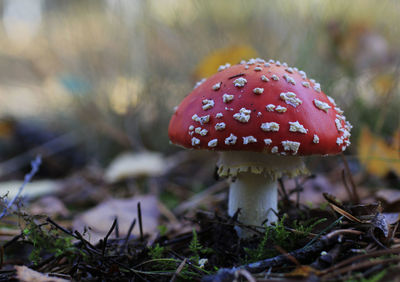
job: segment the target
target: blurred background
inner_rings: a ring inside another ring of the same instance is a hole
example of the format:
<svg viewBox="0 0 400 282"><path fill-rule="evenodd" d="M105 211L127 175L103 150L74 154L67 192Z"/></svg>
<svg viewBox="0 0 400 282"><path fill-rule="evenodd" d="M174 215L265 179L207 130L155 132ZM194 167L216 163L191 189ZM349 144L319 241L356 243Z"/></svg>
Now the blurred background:
<svg viewBox="0 0 400 282"><path fill-rule="evenodd" d="M21 179L29 169L29 162L39 153L44 158L38 178L61 178L89 167L106 168L121 152L157 152L162 154L144 155L141 168L146 161L155 161L149 167L167 167L181 149L169 144L167 133L168 123L174 107L190 92L195 82L214 73L219 65L256 57L279 60L306 71L308 75L321 83L323 91L334 98L353 126L352 145L346 153L352 171L369 177L369 185L376 184L391 188L399 188L400 104L399 86L400 48L400 2L393 0L346 0L324 1L317 0L243 1L234 0L206 1L170 0L34 0L3 0L0 6L0 180ZM214 164L194 175L189 186L213 184ZM326 171L341 162L339 158L327 159L311 158L308 164L317 171ZM195 157L201 163L210 158L208 154Z"/></svg>

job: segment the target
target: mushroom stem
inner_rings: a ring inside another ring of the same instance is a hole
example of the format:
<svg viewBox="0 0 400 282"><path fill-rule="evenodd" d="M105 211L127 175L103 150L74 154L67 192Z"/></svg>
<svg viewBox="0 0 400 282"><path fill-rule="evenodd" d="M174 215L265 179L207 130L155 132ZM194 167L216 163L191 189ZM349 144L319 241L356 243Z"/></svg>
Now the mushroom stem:
<svg viewBox="0 0 400 282"><path fill-rule="evenodd" d="M236 180L230 184L228 211L230 216L232 216L240 209L238 220L242 223L248 225L262 226L265 221L268 225L277 220L276 212L278 211L277 204L278 197L277 186L277 182L270 177L267 177L262 174L256 174L248 172L242 172L237 175ZM243 238L251 236L254 232L244 228L237 227L236 228L239 237Z"/></svg>

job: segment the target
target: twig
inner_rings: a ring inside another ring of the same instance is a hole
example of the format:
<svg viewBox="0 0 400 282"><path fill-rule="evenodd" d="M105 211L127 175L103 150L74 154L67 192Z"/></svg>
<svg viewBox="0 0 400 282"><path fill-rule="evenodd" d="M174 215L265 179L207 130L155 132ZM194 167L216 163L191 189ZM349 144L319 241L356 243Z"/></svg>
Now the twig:
<svg viewBox="0 0 400 282"><path fill-rule="evenodd" d="M304 188L302 186L299 182L297 178L294 178L296 186L294 190L296 191L296 208L299 208L300 196L300 192L303 191Z"/></svg>
<svg viewBox="0 0 400 282"><path fill-rule="evenodd" d="M116 225L115 226L115 237L118 238L119 238L119 223L118 218L119 217L115 216Z"/></svg>
<svg viewBox="0 0 400 282"><path fill-rule="evenodd" d="M300 266L300 264L296 258L294 257L281 247L277 245L275 246L274 246L276 250L278 250L281 254L286 256L290 261L298 266Z"/></svg>
<svg viewBox="0 0 400 282"><path fill-rule="evenodd" d="M374 242L383 249L389 249L379 241L374 234L373 229L370 229L368 233Z"/></svg>
<svg viewBox="0 0 400 282"><path fill-rule="evenodd" d="M338 236L344 234L345 234L362 235L364 232L356 230L350 229L337 229L339 230L335 230L329 233L327 236L332 236L330 237Z"/></svg>
<svg viewBox="0 0 400 282"><path fill-rule="evenodd" d="M15 242L19 240L18 239L22 238L24 236L23 233L21 233L17 235L3 245L4 250L6 248Z"/></svg>
<svg viewBox="0 0 400 282"><path fill-rule="evenodd" d="M346 190L346 191L348 194L349 198L352 203L354 203L355 198L348 185L346 178L345 170L342 170L342 181Z"/></svg>
<svg viewBox="0 0 400 282"><path fill-rule="evenodd" d="M0 246L0 270L3 266L4 260L4 247L2 246Z"/></svg>
<svg viewBox="0 0 400 282"><path fill-rule="evenodd" d="M280 185L281 190L283 195L283 201L285 204L286 206L289 202L290 203L289 197L285 188L285 186L281 177L280 179L279 177L278 181Z"/></svg>
<svg viewBox="0 0 400 282"><path fill-rule="evenodd" d="M174 274L170 281L170 282L174 282L179 274L183 269L187 261L187 258L185 258L180 264Z"/></svg>
<svg viewBox="0 0 400 282"><path fill-rule="evenodd" d="M340 262L329 268L325 270L321 273L326 274L342 267L354 262L358 260L379 256L391 254L399 254L400 252L400 248L396 248L394 249L390 249L380 250L357 256L353 257L350 258Z"/></svg>
<svg viewBox="0 0 400 282"><path fill-rule="evenodd" d="M289 264L293 262L289 258L289 256L294 258L300 262L309 260L312 256L319 253L337 242L337 236L330 236L328 235L321 237L321 239L312 245L308 247L304 247L288 253L283 255L279 255L275 257L252 263L229 269L220 269L217 274L208 276L203 279L203 281L224 281L223 278L229 281L234 279L234 274L237 270L241 269L245 269L251 273L258 273L272 267L276 267L285 264Z"/></svg>
<svg viewBox="0 0 400 282"><path fill-rule="evenodd" d="M25 176L23 184L20 187L17 193L14 197L7 205L4 209L2 213L0 215L0 219L4 217L7 213L8 209L10 209L16 200L20 195L25 186L31 181L33 177L37 172L38 171L41 164L41 158L42 157L38 156L31 162L31 171L27 174Z"/></svg>
<svg viewBox="0 0 400 282"><path fill-rule="evenodd" d="M335 264L339 257L342 253L341 251L342 249L342 244L338 242L338 243L333 246L329 251L325 253L321 253L319 257L312 263L308 265L314 269L320 270L332 265Z"/></svg>
<svg viewBox="0 0 400 282"><path fill-rule="evenodd" d="M101 253L99 250L83 237L81 233L75 230L74 233L70 233L69 231L57 224L49 218L48 222L52 224L64 232L78 239L83 246L88 252L96 255L101 257L103 262L110 264L114 264L119 266L139 277L140 279L144 280L142 276L140 275L140 271L135 270L124 264L116 260L111 257L105 257L105 246L106 248L108 238L113 231L117 223L115 219L113 223L105 238L104 239ZM23 235L21 234L5 244L9 244L13 241L15 241ZM54 259L54 255L48 260ZM78 265L75 266L78 267Z"/></svg>
<svg viewBox="0 0 400 282"><path fill-rule="evenodd" d="M102 251L102 257L104 257L105 253L105 251L107 243L109 237L113 231L117 224L117 217L115 217L115 218L112 225L110 229L106 235L103 240Z"/></svg>
<svg viewBox="0 0 400 282"><path fill-rule="evenodd" d="M193 233L191 232L187 232L187 234L182 235L176 238L169 240L162 241L160 245L163 246L173 245L179 243L180 243L191 240L193 236Z"/></svg>
<svg viewBox="0 0 400 282"><path fill-rule="evenodd" d="M70 231L61 226L55 222L49 217L47 217L46 221L62 231L67 234L77 239L79 239L79 237L74 234Z"/></svg>
<svg viewBox="0 0 400 282"><path fill-rule="evenodd" d="M357 264L348 266L337 270L331 273L329 273L323 276L323 278L331 278L341 274L356 270L374 266L376 265L380 265L387 264L400 261L400 260L399 256L395 258L391 258L379 260L369 261L362 262Z"/></svg>
<svg viewBox="0 0 400 282"><path fill-rule="evenodd" d="M75 230L74 232L78 237L78 239L82 242L85 247L89 246L91 250L91 251L96 252L96 253L101 255L102 254L98 252L95 246L94 246L88 241L87 241L79 231Z"/></svg>
<svg viewBox="0 0 400 282"><path fill-rule="evenodd" d="M187 265L195 272L201 274L208 273L207 271L202 268L201 268L194 263L193 264L189 258L186 262ZM173 258L179 260L177 261L181 261L187 258L183 257L185 256L180 255L174 251L173 250L169 250L168 252Z"/></svg>
<svg viewBox="0 0 400 282"><path fill-rule="evenodd" d="M307 248L312 245L315 241L319 239L325 231L329 230L339 223L344 217L345 216L342 216L340 217L335 221L327 227L325 228L305 246L303 247L304 249Z"/></svg>
<svg viewBox="0 0 400 282"><path fill-rule="evenodd" d="M137 207L138 215L139 223L140 237L140 241L143 241L143 232L142 219L141 208L141 204L142 203L138 202Z"/></svg>
<svg viewBox="0 0 400 282"><path fill-rule="evenodd" d="M160 211L161 215L162 215L167 218L168 221L173 225L179 225L180 223L179 221L173 212L168 208L161 202L159 201L157 204L158 208Z"/></svg>
<svg viewBox="0 0 400 282"><path fill-rule="evenodd" d="M247 281L252 282L256 282L256 280L248 271L243 269L240 269L235 272L235 277L239 278L240 275L246 278ZM236 281L237 281L237 279L233 280Z"/></svg>
<svg viewBox="0 0 400 282"><path fill-rule="evenodd" d="M357 204L360 202L360 198L358 194L356 185L353 178L346 159L342 153L341 156L341 157L345 167L346 172L350 182L353 196L354 196L355 204Z"/></svg>
<svg viewBox="0 0 400 282"><path fill-rule="evenodd" d="M129 239L133 229L136 223L136 217L132 222L129 228L125 238L124 241L123 245L121 249L123 251L125 250L128 244Z"/></svg>
<svg viewBox="0 0 400 282"><path fill-rule="evenodd" d="M167 240L160 242L161 247L162 246L167 246L176 244L186 242L191 240L193 236L193 232L191 231L170 240ZM207 228L202 230L196 233L200 236L208 232L213 228L209 227ZM157 241L153 242L156 243Z"/></svg>

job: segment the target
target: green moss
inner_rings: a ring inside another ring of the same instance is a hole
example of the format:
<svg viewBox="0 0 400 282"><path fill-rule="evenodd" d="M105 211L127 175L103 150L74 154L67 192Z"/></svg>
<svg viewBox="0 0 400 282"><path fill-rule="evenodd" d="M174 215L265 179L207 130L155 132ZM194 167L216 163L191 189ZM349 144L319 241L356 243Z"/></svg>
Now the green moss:
<svg viewBox="0 0 400 282"><path fill-rule="evenodd" d="M345 281L348 282L377 282L382 281L383 277L386 275L387 271L386 269L385 269L368 278L366 278L362 277L362 273L358 273L358 274L354 276L358 276L357 275L361 276L361 278L353 277Z"/></svg>
<svg viewBox="0 0 400 282"><path fill-rule="evenodd" d="M58 257L63 255L72 260L77 254L85 256L84 252L83 252L72 244L73 237L70 236L66 236L57 229L52 228L48 229L41 225L36 224L33 219L27 219L27 225L22 232L26 240L30 241L33 245L33 249L29 256L29 258L34 264L38 264L42 258L43 254L52 254Z"/></svg>
<svg viewBox="0 0 400 282"><path fill-rule="evenodd" d="M262 238L256 249L244 248L247 255L245 263L248 263L257 261L272 257L278 255L279 253L274 246L278 246L282 248L286 251L290 251L294 249L299 247L298 244L299 241L307 237L308 235L315 226L327 220L324 218L317 220L313 218L303 222L295 221L294 220L292 229L296 230L293 232L288 230L285 226L285 221L287 217L286 213L280 220L276 222L275 226L266 226L266 227Z"/></svg>
<svg viewBox="0 0 400 282"><path fill-rule="evenodd" d="M213 252L213 250L212 249L203 247L199 242L197 233L195 229L193 229L193 236L191 241L189 245L189 250L191 251L192 255L190 258L194 263L198 264L199 261L202 255L205 255Z"/></svg>
<svg viewBox="0 0 400 282"><path fill-rule="evenodd" d="M158 259L162 258L165 251L165 247L160 246L158 243L155 246L151 247L149 247L149 255L151 258L152 259Z"/></svg>

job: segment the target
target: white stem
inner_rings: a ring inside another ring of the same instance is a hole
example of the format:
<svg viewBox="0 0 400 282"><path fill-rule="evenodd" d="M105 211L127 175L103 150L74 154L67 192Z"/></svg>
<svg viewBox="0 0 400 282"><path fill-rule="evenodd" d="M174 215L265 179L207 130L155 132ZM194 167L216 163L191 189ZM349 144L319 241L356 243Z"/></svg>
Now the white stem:
<svg viewBox="0 0 400 282"><path fill-rule="evenodd" d="M240 207L238 219L241 223L251 225L262 226L262 223L266 221L268 225L277 220L277 216L275 214L278 210L277 205L278 199L277 182L261 174L255 174L247 172L239 173L235 181L231 183L229 194L228 212L230 216L233 216ZM251 236L253 232L237 227L236 229L239 237L243 238Z"/></svg>

